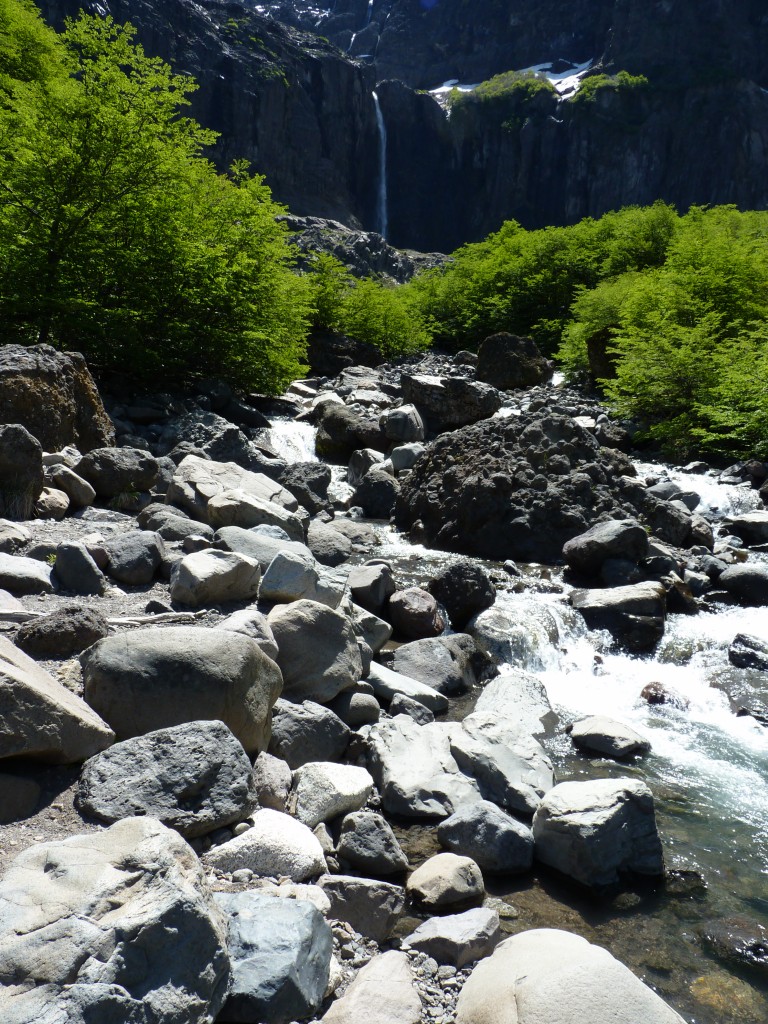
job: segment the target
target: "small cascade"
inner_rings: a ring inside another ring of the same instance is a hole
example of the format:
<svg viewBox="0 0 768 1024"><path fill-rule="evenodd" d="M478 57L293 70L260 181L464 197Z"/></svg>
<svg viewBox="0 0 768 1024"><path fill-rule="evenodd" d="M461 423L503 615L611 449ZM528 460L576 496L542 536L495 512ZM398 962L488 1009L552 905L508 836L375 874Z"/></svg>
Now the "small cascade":
<svg viewBox="0 0 768 1024"><path fill-rule="evenodd" d="M371 21L374 0L368 0L368 4L365 25L368 26Z"/></svg>
<svg viewBox="0 0 768 1024"><path fill-rule="evenodd" d="M388 212L386 167L387 159L387 138L386 127L376 91L372 93L374 103L379 140L379 166L376 213L377 232L386 239L388 231Z"/></svg>

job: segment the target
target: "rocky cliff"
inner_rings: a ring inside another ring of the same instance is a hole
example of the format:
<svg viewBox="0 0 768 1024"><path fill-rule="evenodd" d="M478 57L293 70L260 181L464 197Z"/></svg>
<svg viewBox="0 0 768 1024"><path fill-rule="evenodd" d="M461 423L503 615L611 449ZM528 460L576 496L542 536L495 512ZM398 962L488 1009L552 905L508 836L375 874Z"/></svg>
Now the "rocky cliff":
<svg viewBox="0 0 768 1024"><path fill-rule="evenodd" d="M762 58L768 43L768 14L761 0L490 0L286 0L249 5L191 0L108 0L112 15L136 24L145 47L195 75L201 84L192 109L201 121L223 133L214 157L223 165L238 155L247 157L294 213L327 217L370 230L382 227L380 159L383 141L371 92L377 88L386 135L387 238L399 247L444 251L483 236L511 217L529 227L567 223L625 205L664 199L684 209L693 204L734 203L746 209L768 206L768 181L764 172L768 143L768 68ZM475 84L502 73L544 65L553 79L581 66L585 78L581 90L511 88L487 97L469 93L449 111L429 92L448 80ZM50 0L45 9L54 20L78 5L76 0ZM620 70L649 79L647 84L619 82ZM596 89L595 75L613 76Z"/></svg>

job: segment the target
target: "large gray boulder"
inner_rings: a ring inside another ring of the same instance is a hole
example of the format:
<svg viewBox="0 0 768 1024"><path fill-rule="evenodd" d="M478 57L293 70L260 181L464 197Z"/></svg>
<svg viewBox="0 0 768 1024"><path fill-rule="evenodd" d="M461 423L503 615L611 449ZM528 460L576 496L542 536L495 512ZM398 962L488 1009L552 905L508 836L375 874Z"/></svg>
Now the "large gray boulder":
<svg viewBox="0 0 768 1024"><path fill-rule="evenodd" d="M352 765L338 764L331 762L308 762L293 772L293 791L291 797L296 818L311 828L351 811L355 811L364 806L373 789L373 780L366 769Z"/></svg>
<svg viewBox="0 0 768 1024"><path fill-rule="evenodd" d="M4 637L0 637L0 758L24 756L62 764L83 761L110 745L115 737L114 731L88 705Z"/></svg>
<svg viewBox="0 0 768 1024"><path fill-rule="evenodd" d="M540 743L517 726L492 714L476 711L463 720L460 729L452 730L450 740L451 752L461 770L475 779L481 792L486 799L522 815L532 815L538 807L543 796L555 784L552 765Z"/></svg>
<svg viewBox="0 0 768 1024"><path fill-rule="evenodd" d="M422 1020L422 1004L412 976L408 958L405 953L397 950L390 950L373 958L359 973L340 999L333 1003L322 1019L322 1024L417 1024Z"/></svg>
<svg viewBox="0 0 768 1024"><path fill-rule="evenodd" d="M249 637L223 630L176 626L164 628L143 628L101 640L82 655L85 701L112 726L120 740L187 722L212 719L221 721L229 727L248 753L255 753L266 748L270 738L271 709L281 690L282 678L278 668Z"/></svg>
<svg viewBox="0 0 768 1024"><path fill-rule="evenodd" d="M204 857L206 864L225 873L247 868L256 875L279 878L284 875L297 883L322 874L327 870L324 855L319 841L308 827L287 814L268 808L262 808L255 812L252 818L252 827L234 838L211 849Z"/></svg>
<svg viewBox="0 0 768 1024"><path fill-rule="evenodd" d="M503 672L484 687L475 705L475 714L496 718L510 727L532 736L542 736L551 732L559 719L550 704L545 688L541 680L529 673L515 669Z"/></svg>
<svg viewBox="0 0 768 1024"><path fill-rule="evenodd" d="M456 1024L608 1024L683 1024L683 1019L626 967L605 950L572 933L551 929L536 929L515 935L501 943L490 957L478 964L463 987L457 1006Z"/></svg>
<svg viewBox="0 0 768 1024"><path fill-rule="evenodd" d="M428 907L445 907L479 901L484 897L485 889L482 874L478 865L471 858L451 853L440 853L430 858L422 864L408 877L406 891L411 898Z"/></svg>
<svg viewBox="0 0 768 1024"><path fill-rule="evenodd" d="M501 874L517 874L527 872L532 866L534 847L533 835L530 829L521 822L506 814L491 802L485 800L462 807L438 825L438 837L442 846L450 851L471 857L483 871Z"/></svg>
<svg viewBox="0 0 768 1024"><path fill-rule="evenodd" d="M269 752L286 761L293 770L311 761L335 761L341 758L349 745L351 734L349 727L330 708L312 701L295 703L280 698L274 706L272 729Z"/></svg>
<svg viewBox="0 0 768 1024"><path fill-rule="evenodd" d="M330 917L349 923L354 930L381 943L389 937L404 906L405 896L403 888L390 883L357 876L343 875L322 875L317 884L330 900Z"/></svg>
<svg viewBox="0 0 768 1024"><path fill-rule="evenodd" d="M328 984L333 943L331 929L319 911L308 901L282 899L252 891L232 893L216 892L214 899L229 921L228 947L232 968L232 982L227 1000L218 1022L251 1022L255 1024L284 1024L312 1016L320 1006Z"/></svg>
<svg viewBox="0 0 768 1024"><path fill-rule="evenodd" d="M16 520L27 520L32 519L35 505L44 488L44 479L41 443L20 423L0 422L0 516Z"/></svg>
<svg viewBox="0 0 768 1024"><path fill-rule="evenodd" d="M278 649L266 615L253 606L235 612L216 624L215 628L223 629L243 634L254 640L269 658L276 660Z"/></svg>
<svg viewBox="0 0 768 1024"><path fill-rule="evenodd" d="M295 701L310 699L325 703L358 681L362 673L362 663L355 635L350 622L345 616L315 601L299 600L287 605L275 607L269 614L268 621L278 647L277 663L283 674L285 696Z"/></svg>
<svg viewBox="0 0 768 1024"><path fill-rule="evenodd" d="M385 701L391 701L398 695L403 695L417 701L434 713L441 713L447 711L449 704L448 698L432 686L380 664L373 662L370 667L367 678L377 697Z"/></svg>
<svg viewBox="0 0 768 1024"><path fill-rule="evenodd" d="M748 545L760 545L768 543L768 510L761 510L735 516L728 521L728 526L732 533L739 537Z"/></svg>
<svg viewBox="0 0 768 1024"><path fill-rule="evenodd" d="M644 528L634 520L612 520L605 523L600 523L570 540L563 546L563 556L570 567L581 574L588 576L597 576L604 562L608 559L621 559L636 563L640 562L648 555L648 536Z"/></svg>
<svg viewBox="0 0 768 1024"><path fill-rule="evenodd" d="M344 578L339 579L329 570L323 570L311 554L290 550L280 550L274 557L269 564L263 576L259 590L259 597L261 601L272 603L289 603L303 599L318 602L332 608L337 608L343 598Z"/></svg>
<svg viewBox="0 0 768 1024"><path fill-rule="evenodd" d="M22 596L32 594L52 593L53 589L51 578L52 569L50 565L32 558L0 552L0 588L14 595Z"/></svg>
<svg viewBox="0 0 768 1024"><path fill-rule="evenodd" d="M281 551L292 552L308 558L312 557L311 552L305 544L268 535L257 528L247 530L235 525L218 529L214 537L214 543L224 550L232 551L245 555L258 561L264 573L274 558Z"/></svg>
<svg viewBox="0 0 768 1024"><path fill-rule="evenodd" d="M426 591L416 586L406 589L397 591L391 596L386 609L386 614L396 633L407 640L416 640L439 636L445 628L446 623L434 597Z"/></svg>
<svg viewBox="0 0 768 1024"><path fill-rule="evenodd" d="M57 584L66 591L78 595L102 595L107 589L107 580L83 542L66 542L58 545L54 569L54 574Z"/></svg>
<svg viewBox="0 0 768 1024"><path fill-rule="evenodd" d="M319 563L333 567L341 564L349 558L352 552L352 541L342 533L328 524L316 519L310 523L307 534L307 544L314 557Z"/></svg>
<svg viewBox="0 0 768 1024"><path fill-rule="evenodd" d="M761 564L750 562L729 567L719 576L718 585L724 589L733 597L741 603L748 606L759 606L768 604L768 566Z"/></svg>
<svg viewBox="0 0 768 1024"><path fill-rule="evenodd" d="M179 506L195 518L212 525L208 510L210 499L229 491L239 491L261 501L272 502L293 513L298 509L298 502L287 490L263 474L249 471L232 462L218 462L204 459L194 455L187 455L178 466L166 494L166 502Z"/></svg>
<svg viewBox="0 0 768 1024"><path fill-rule="evenodd" d="M626 724L602 715L594 715L574 723L570 729L570 735L575 745L587 751L618 759L622 759L649 751L651 746L650 742Z"/></svg>
<svg viewBox="0 0 768 1024"><path fill-rule="evenodd" d="M139 449L125 447L115 448L110 447L91 450L74 467L77 474L90 484L100 498L112 498L125 493L149 491L157 479L159 468L157 460L146 451Z"/></svg>
<svg viewBox="0 0 768 1024"><path fill-rule="evenodd" d="M425 374L413 374L403 373L401 383L405 400L416 405L428 429L436 434L470 424L494 415L502 405L503 397L496 389L487 384L458 377L442 377Z"/></svg>
<svg viewBox="0 0 768 1024"><path fill-rule="evenodd" d="M446 818L463 804L475 802L481 798L477 784L461 772L451 752L451 733L460 726L438 723L419 725L404 714L392 719L381 721L370 728L367 741L367 764L381 794L384 809L389 813L411 818Z"/></svg>
<svg viewBox="0 0 768 1024"><path fill-rule="evenodd" d="M218 721L198 721L156 731L118 743L90 759L84 766L78 783L77 802L79 809L108 822L139 815L158 819L187 838L204 835L217 828L243 820L256 806L256 790L250 762L242 746L226 725Z"/></svg>
<svg viewBox="0 0 768 1024"><path fill-rule="evenodd" d="M597 888L615 885L626 872L653 877L662 876L664 871L663 851L656 824L653 795L645 783L631 779L603 779L583 782L563 782L547 793L533 819L535 858L588 887Z"/></svg>
<svg viewBox="0 0 768 1024"><path fill-rule="evenodd" d="M129 818L104 831L56 842L35 844L16 857L0 883L0 980L10 998L4 1019L16 1022L65 1021L69 1024L102 1024L119 1021L143 1024L213 1024L226 998L230 974L226 920L213 901L197 857L182 838L153 819Z"/></svg>
<svg viewBox="0 0 768 1024"><path fill-rule="evenodd" d="M190 553L175 563L171 574L170 587L171 600L179 604L196 608L201 606L238 601L251 600L257 596L261 575L261 570L258 562L243 555L211 549Z"/></svg>
<svg viewBox="0 0 768 1024"><path fill-rule="evenodd" d="M339 858L345 860L356 870L375 876L397 874L408 868L408 861L389 824L383 816L373 811L362 810L346 815L342 822L337 851Z"/></svg>
<svg viewBox="0 0 768 1024"><path fill-rule="evenodd" d="M263 499L241 488L219 492L209 500L207 507L207 517L211 526L215 528L233 526L248 529L263 525L273 526L282 529L292 541L304 542L304 525L298 515L274 501Z"/></svg>
<svg viewBox="0 0 768 1024"><path fill-rule="evenodd" d="M666 615L666 592L662 583L644 582L633 585L613 587L608 589L574 590L570 596L570 604L581 613L589 629L604 629L611 633L615 640L631 651L644 651L654 648L663 635ZM768 588L768 571L766 571L766 585Z"/></svg>
<svg viewBox="0 0 768 1024"><path fill-rule="evenodd" d="M392 667L395 671L429 685L441 693L449 695L460 693L475 686L496 673L496 669L491 659L481 651L473 637L458 633L445 636L415 640L399 646L392 656Z"/></svg>
<svg viewBox="0 0 768 1024"><path fill-rule="evenodd" d="M500 920L497 911L489 908L479 907L458 914L429 918L402 941L404 948L423 952L441 964L448 964L460 969L466 965L491 954L501 938Z"/></svg>
<svg viewBox="0 0 768 1024"><path fill-rule="evenodd" d="M137 586L148 584L153 580L161 565L165 554L165 547L162 540L157 533L148 530L134 531L110 541L106 546L107 556L107 573L113 579L126 585Z"/></svg>
<svg viewBox="0 0 768 1024"><path fill-rule="evenodd" d="M55 611L27 621L19 627L14 641L16 646L32 657L43 658L66 658L85 649L108 635L109 628L106 619L96 610L76 605L62 606Z"/></svg>

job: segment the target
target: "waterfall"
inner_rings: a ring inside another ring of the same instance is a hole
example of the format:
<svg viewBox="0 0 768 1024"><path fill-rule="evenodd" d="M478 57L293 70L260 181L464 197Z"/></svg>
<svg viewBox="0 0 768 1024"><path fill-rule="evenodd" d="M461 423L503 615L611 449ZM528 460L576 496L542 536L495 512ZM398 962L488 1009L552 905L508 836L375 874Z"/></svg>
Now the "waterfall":
<svg viewBox="0 0 768 1024"><path fill-rule="evenodd" d="M369 0L367 10L366 23L365 21L366 26L370 24L371 19L374 0Z"/></svg>
<svg viewBox="0 0 768 1024"><path fill-rule="evenodd" d="M379 168L376 212L377 230L385 239L388 232L388 212L386 166L387 156L387 138L386 127L376 91L372 93L376 114L376 118L379 140Z"/></svg>

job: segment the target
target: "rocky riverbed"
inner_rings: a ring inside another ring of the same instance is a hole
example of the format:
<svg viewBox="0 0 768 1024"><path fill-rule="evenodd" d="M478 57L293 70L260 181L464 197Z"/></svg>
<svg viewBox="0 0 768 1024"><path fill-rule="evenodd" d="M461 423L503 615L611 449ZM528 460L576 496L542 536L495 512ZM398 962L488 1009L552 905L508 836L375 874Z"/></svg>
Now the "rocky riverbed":
<svg viewBox="0 0 768 1024"><path fill-rule="evenodd" d="M634 459L631 426L613 423L593 400L550 381L551 368L518 339L504 337L480 352L374 368L350 366L338 378L298 381L280 401L235 394L214 380L185 395L104 395L106 411L84 364L48 349L0 349L4 424L0 430L0 899L0 1003L3 1021L99 1022L292 1021L471 1024L518 1021L763 1021L768 1013L767 798L768 541L767 465L751 461L717 473L697 464L681 472Z"/></svg>

